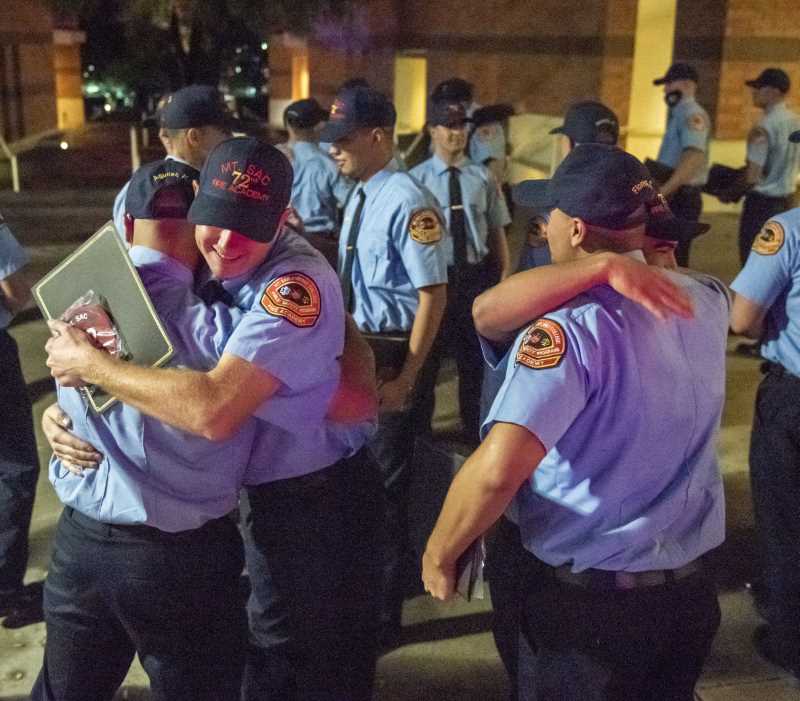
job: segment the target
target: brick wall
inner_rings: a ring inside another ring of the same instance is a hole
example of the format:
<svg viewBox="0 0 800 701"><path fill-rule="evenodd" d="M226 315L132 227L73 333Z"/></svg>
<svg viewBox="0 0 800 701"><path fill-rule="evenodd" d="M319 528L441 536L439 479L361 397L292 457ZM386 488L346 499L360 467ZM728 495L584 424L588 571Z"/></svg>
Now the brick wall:
<svg viewBox="0 0 800 701"><path fill-rule="evenodd" d="M392 94L394 56L399 52L420 53L428 59L428 92L440 81L456 75L471 81L476 86L476 98L480 103L511 102L518 110L560 115L571 101L587 98L602 98L623 114L627 109L635 22L636 0L606 0L588 4L579 0L538 0L535 4L504 0L477 3L463 0L441 0L433 4L427 0L375 0L359 10L349 26L326 26L309 40L311 93L323 101L329 101L339 84L348 77L363 76L380 89ZM270 56L274 96L283 97L287 58L271 50Z"/></svg>
<svg viewBox="0 0 800 701"><path fill-rule="evenodd" d="M742 138L761 113L752 106L750 92L743 83L759 74L761 70L770 66L782 68L791 78L794 90L789 93L788 103L795 109L800 109L800 4L783 0L728 0L724 36L723 61L720 80L718 135L723 138Z"/></svg>
<svg viewBox="0 0 800 701"><path fill-rule="evenodd" d="M41 3L32 0L16 0L0 3L0 132L7 140L12 141L32 133L52 128L56 125L56 109L54 91L53 53L52 38L52 19Z"/></svg>

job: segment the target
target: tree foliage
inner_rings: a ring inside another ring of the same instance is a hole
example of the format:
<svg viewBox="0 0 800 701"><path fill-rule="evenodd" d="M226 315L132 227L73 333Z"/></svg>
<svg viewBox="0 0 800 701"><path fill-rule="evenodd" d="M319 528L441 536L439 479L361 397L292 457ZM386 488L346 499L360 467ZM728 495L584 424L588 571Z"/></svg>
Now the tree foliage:
<svg viewBox="0 0 800 701"><path fill-rule="evenodd" d="M315 21L324 17L341 17L349 11L354 0L47 0L57 18L76 18L88 34L85 56L103 70L129 83L139 92L151 92L154 84L170 90L194 82L216 84L225 61L239 45L258 46L271 33L286 31L302 35L311 31Z"/></svg>

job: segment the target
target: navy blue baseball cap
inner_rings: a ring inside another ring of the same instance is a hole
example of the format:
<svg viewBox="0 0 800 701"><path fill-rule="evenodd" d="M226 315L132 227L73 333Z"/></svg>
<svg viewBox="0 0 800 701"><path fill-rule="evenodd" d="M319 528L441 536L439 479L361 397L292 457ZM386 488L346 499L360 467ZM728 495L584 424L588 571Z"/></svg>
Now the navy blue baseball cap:
<svg viewBox="0 0 800 701"><path fill-rule="evenodd" d="M135 172L130 181L125 201L125 211L134 219L164 219L168 218L185 219L195 197L193 183L199 180L200 172L191 166L176 160L167 158L143 165Z"/></svg>
<svg viewBox="0 0 800 701"><path fill-rule="evenodd" d="M323 108L315 98L309 98L296 101L290 104L284 111L284 121L290 126L302 129L309 129L328 119L329 115L328 111Z"/></svg>
<svg viewBox="0 0 800 701"><path fill-rule="evenodd" d="M472 115L472 120L476 128L488 124L502 122L515 114L514 108L510 104L502 103L482 107L474 111Z"/></svg>
<svg viewBox="0 0 800 701"><path fill-rule="evenodd" d="M633 156L614 146L590 143L577 145L558 167L550 180L526 181L515 186L513 196L516 203L539 210L560 209L569 216L582 219L585 223L613 230L627 229L644 223L647 219L647 209L644 205L651 201L656 192L649 173L641 162Z"/></svg>
<svg viewBox="0 0 800 701"><path fill-rule="evenodd" d="M431 99L434 101L444 100L449 101L456 101L468 103L472 101L474 89L472 84L461 78L453 77L443 81L436 85L431 95Z"/></svg>
<svg viewBox="0 0 800 701"><path fill-rule="evenodd" d="M161 113L161 125L168 129L182 129L197 128L207 126L215 126L225 129L230 129L234 123L233 118L225 105L222 97L218 90L212 86L206 85L190 85L175 92L169 97Z"/></svg>
<svg viewBox="0 0 800 701"><path fill-rule="evenodd" d="M776 68L766 68L756 79L744 81L746 85L752 88L773 87L785 94L789 91L791 84L789 76L783 70Z"/></svg>
<svg viewBox="0 0 800 701"><path fill-rule="evenodd" d="M191 207L188 218L191 223L233 230L254 241L269 242L275 237L289 203L294 173L288 160L277 148L251 137L238 137L224 140L211 151L200 174L199 190Z"/></svg>
<svg viewBox="0 0 800 701"><path fill-rule="evenodd" d="M428 122L432 126L461 127L471 120L467 117L466 108L462 102L447 100L437 100L430 103Z"/></svg>
<svg viewBox="0 0 800 701"><path fill-rule="evenodd" d="M610 145L616 145L619 135L619 122L613 111L598 101L581 101L570 106L567 111L562 125L551 130L550 134L564 133L576 143L604 143Z"/></svg>
<svg viewBox="0 0 800 701"><path fill-rule="evenodd" d="M667 72L663 77L655 79L653 82L654 85L660 85L678 80L690 80L696 83L700 80L697 72L694 67L687 63L673 63L669 68Z"/></svg>
<svg viewBox="0 0 800 701"><path fill-rule="evenodd" d="M329 121L322 131L320 137L321 141L331 143L343 138L362 128L389 128L394 127L396 120L396 113L394 105L387 97L377 90L367 87L357 87L340 92L336 97L331 107Z"/></svg>
<svg viewBox="0 0 800 701"><path fill-rule="evenodd" d="M672 211L662 193L657 193L647 204L647 211L646 234L653 238L680 243L692 240L698 236L705 233L710 229L710 225L705 223L687 220L676 216Z"/></svg>

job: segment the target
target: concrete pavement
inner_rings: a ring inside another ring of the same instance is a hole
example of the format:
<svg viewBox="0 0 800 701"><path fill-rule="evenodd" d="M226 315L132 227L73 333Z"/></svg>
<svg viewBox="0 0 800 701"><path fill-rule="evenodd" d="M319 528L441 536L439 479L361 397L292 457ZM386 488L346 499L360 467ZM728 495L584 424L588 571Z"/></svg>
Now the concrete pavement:
<svg viewBox="0 0 800 701"><path fill-rule="evenodd" d="M712 558L721 583L722 624L696 696L704 701L800 701L800 690L788 676L755 655L749 638L759 620L742 585L751 576L754 551L747 467L747 454L753 398L759 378L757 362L728 354L728 393L719 450L725 478L728 512L728 541ZM405 608L403 645L380 659L375 701L417 701L426 699L472 701L504 698L507 688L503 670L495 651L489 631L490 609L488 602L440 604L422 595L409 600ZM102 188L78 191L36 189L19 196L0 190L0 209L21 241L30 247L34 257L31 267L34 279L41 276L108 218L116 184L125 178L115 174ZM0 700L25 699L41 663L44 625L37 624L15 632L0 628ZM42 348L47 335L45 325L33 314L25 314L11 331L20 344L25 375L34 398L37 418L53 397ZM39 580L46 574L52 534L61 509L46 479L47 448L39 435L41 472L32 526L31 558L27 581ZM728 215L714 215L712 231L695 244L694 266L730 281L737 270L735 237L736 219ZM455 427L454 408L455 386L450 373L436 390L440 398L436 428L446 431ZM137 663L130 673L118 698L148 699L146 678ZM102 664L102 660L86 660L86 664ZM729 349L740 339L731 338Z"/></svg>

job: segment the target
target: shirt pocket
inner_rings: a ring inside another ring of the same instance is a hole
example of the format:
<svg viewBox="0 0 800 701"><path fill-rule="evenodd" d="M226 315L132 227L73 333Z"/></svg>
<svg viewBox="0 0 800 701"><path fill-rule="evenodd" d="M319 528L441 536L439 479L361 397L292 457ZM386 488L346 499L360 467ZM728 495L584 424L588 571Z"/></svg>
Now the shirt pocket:
<svg viewBox="0 0 800 701"><path fill-rule="evenodd" d="M384 237L369 235L369 242L365 243L362 258L363 269L362 274L368 285L383 287L390 286L393 278L392 271L397 256L393 248Z"/></svg>

